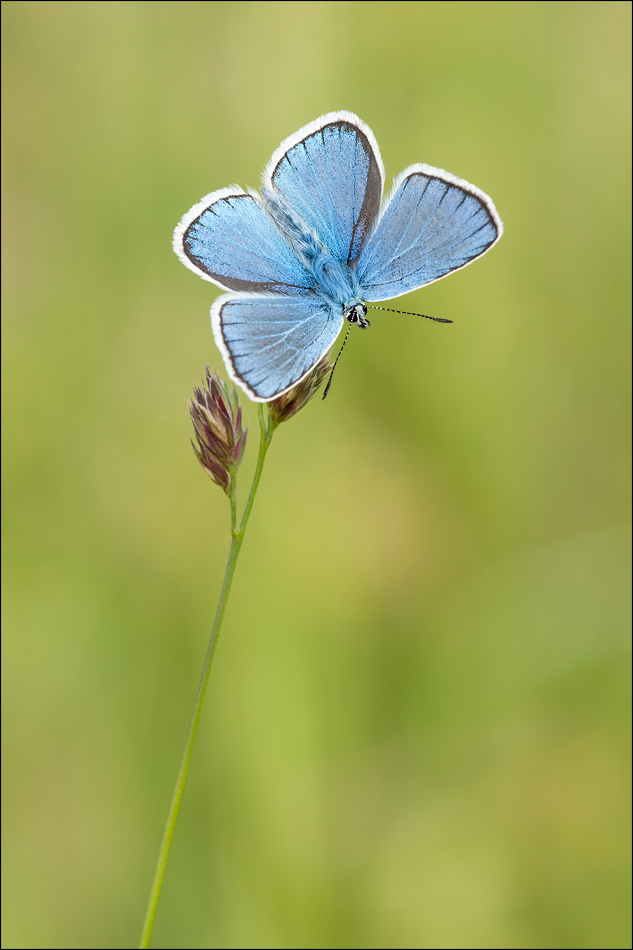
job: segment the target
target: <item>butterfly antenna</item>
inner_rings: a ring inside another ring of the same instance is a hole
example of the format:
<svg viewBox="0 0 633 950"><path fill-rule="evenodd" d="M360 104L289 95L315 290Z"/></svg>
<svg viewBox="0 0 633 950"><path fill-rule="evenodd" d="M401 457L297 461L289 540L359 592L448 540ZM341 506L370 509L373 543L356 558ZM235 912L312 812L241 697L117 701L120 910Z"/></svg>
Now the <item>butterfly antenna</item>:
<svg viewBox="0 0 633 950"><path fill-rule="evenodd" d="M454 321L446 319L433 317L417 313L408 312L396 310L389 308L377 307L368 304L367 306L372 309L376 309L408 315L413 315L421 317L437 322L450 324Z"/></svg>
<svg viewBox="0 0 633 950"><path fill-rule="evenodd" d="M335 369L340 357L348 338L349 334L351 330L352 324L350 323L342 345L337 356L335 361L333 365L324 391L321 399L325 399L329 391Z"/></svg>

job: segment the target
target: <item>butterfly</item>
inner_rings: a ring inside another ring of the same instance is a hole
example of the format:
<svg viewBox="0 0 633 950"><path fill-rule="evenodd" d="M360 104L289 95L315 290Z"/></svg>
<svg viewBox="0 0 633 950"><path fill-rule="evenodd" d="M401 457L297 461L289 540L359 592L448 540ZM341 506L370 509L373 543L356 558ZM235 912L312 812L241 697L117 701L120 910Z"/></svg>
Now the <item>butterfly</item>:
<svg viewBox="0 0 633 950"><path fill-rule="evenodd" d="M264 170L261 193L233 186L210 193L186 213L174 231L173 247L183 263L197 275L230 292L214 301L211 311L212 330L231 379L255 401L266 402L284 393L304 378L333 344L346 321L367 328L367 304L396 297L425 286L461 268L487 252L501 237L503 226L491 199L481 190L443 170L423 164L410 165L395 180L391 194L382 205L384 170L377 142L369 127L352 113L344 111L326 114L283 141Z"/></svg>

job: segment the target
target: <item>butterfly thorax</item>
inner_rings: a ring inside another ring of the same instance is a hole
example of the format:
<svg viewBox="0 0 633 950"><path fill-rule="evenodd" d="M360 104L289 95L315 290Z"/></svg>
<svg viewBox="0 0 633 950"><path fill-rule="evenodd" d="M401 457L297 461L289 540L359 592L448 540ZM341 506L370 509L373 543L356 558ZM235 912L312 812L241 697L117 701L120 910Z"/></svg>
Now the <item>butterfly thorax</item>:
<svg viewBox="0 0 633 950"><path fill-rule="evenodd" d="M354 314L354 318L349 321L364 327L370 323L364 319L367 310L358 292L358 283L354 268L335 257L312 228L305 223L279 194L263 187L262 196L265 207L279 228L290 243L306 268L314 279L314 290L335 304L341 307L346 318L350 320L350 314Z"/></svg>

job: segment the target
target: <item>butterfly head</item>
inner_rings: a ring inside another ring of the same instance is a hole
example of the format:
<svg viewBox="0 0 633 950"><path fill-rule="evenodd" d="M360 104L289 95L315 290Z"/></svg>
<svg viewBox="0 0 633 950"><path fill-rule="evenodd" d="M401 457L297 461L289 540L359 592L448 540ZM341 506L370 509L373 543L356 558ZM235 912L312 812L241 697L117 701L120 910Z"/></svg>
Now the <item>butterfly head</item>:
<svg viewBox="0 0 633 950"><path fill-rule="evenodd" d="M360 329L370 328L370 321L366 318L367 310L367 306L363 303L358 303L346 312L345 317L350 323L359 326Z"/></svg>

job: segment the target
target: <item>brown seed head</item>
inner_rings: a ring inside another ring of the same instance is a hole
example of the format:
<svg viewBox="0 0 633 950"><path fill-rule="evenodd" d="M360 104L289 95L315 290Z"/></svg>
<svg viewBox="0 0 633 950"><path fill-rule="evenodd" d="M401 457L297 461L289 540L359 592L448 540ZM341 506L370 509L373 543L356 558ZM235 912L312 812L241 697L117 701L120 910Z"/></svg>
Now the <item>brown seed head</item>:
<svg viewBox="0 0 633 950"><path fill-rule="evenodd" d="M188 402L197 444L192 441L192 445L199 461L208 476L228 494L231 490L233 477L242 460L245 448L248 428L242 430L242 415L237 394L234 387L229 388L216 374L212 376L207 364L206 369L206 386L194 388L194 397Z"/></svg>
<svg viewBox="0 0 633 950"><path fill-rule="evenodd" d="M332 350L326 352L306 378L290 390L267 404L271 420L275 427L289 419L305 406L315 395L331 370L330 358Z"/></svg>

